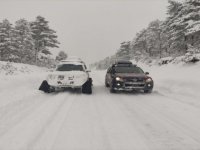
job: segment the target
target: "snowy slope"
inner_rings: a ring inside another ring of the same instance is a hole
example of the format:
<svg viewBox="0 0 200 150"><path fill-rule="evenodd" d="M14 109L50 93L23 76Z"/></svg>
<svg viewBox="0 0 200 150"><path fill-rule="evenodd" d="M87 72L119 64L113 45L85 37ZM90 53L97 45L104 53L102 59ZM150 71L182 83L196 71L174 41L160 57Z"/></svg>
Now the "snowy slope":
<svg viewBox="0 0 200 150"><path fill-rule="evenodd" d="M35 89L37 93L38 86L38 82L37 81L41 82L43 77L44 79L46 75L48 70L48 69L35 66L31 65L16 63L4 62L0 61L0 82L1 80L0 89L0 94L1 98L0 103L0 107L10 102L21 100L23 98L27 96L30 96L30 94L34 94L33 91L34 93L33 89Z"/></svg>
<svg viewBox="0 0 200 150"><path fill-rule="evenodd" d="M32 65L25 64L19 63L14 63L10 62L0 61L0 75L13 75L24 74L37 73L41 71L44 72L46 69L47 71L47 69L39 67Z"/></svg>
<svg viewBox="0 0 200 150"><path fill-rule="evenodd" d="M0 75L4 80L0 87L0 150L83 150L177 150L200 150L200 120L200 94L198 91L200 83L200 64L189 66L178 65L157 66L150 67L140 64L145 71L149 71L155 82L155 87L152 94L132 93L121 93L111 94L108 89L104 87L104 81L105 71L93 71L92 75L94 82L93 95L86 95L69 91L57 93L45 94L37 90L41 82L45 78L46 72L39 70L34 73L13 75L13 76Z"/></svg>

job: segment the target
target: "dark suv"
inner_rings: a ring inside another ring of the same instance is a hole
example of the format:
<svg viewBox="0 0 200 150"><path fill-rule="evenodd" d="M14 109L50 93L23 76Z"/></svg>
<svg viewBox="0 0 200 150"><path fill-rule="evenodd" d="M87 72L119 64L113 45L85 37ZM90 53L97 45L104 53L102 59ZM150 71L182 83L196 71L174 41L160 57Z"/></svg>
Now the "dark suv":
<svg viewBox="0 0 200 150"><path fill-rule="evenodd" d="M115 93L117 91L144 91L144 93L149 93L151 92L153 88L153 83L154 85L152 78L148 76L150 74L147 72L144 73L144 72L141 68L136 65L132 64L132 62L128 61L118 61L110 67L108 68L105 79L105 85L106 87L110 87L110 91L111 93Z"/></svg>

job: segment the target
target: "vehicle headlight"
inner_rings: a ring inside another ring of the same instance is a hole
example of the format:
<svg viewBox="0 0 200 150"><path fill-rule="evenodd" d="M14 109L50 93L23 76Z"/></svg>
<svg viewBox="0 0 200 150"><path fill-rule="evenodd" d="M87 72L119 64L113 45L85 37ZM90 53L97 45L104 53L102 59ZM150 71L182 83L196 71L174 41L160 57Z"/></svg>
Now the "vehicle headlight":
<svg viewBox="0 0 200 150"><path fill-rule="evenodd" d="M123 79L119 77L114 78L117 80L115 81L122 81Z"/></svg>
<svg viewBox="0 0 200 150"><path fill-rule="evenodd" d="M146 81L147 82L152 82L152 79L151 78L147 78Z"/></svg>

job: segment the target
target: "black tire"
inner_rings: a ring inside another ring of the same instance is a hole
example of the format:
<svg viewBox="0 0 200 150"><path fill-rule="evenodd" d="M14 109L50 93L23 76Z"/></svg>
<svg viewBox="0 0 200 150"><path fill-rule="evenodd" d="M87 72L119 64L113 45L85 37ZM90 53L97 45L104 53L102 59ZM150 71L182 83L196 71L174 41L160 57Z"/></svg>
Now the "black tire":
<svg viewBox="0 0 200 150"><path fill-rule="evenodd" d="M87 94L92 94L92 84L91 80L88 80L84 85L83 83L82 89L82 93Z"/></svg>
<svg viewBox="0 0 200 150"><path fill-rule="evenodd" d="M109 87L109 85L105 80L105 87Z"/></svg>
<svg viewBox="0 0 200 150"><path fill-rule="evenodd" d="M116 93L116 90L115 90L113 85L110 85L110 93Z"/></svg>
<svg viewBox="0 0 200 150"><path fill-rule="evenodd" d="M39 90L44 91L46 93L50 93L50 86L46 80L44 80L41 85L40 84Z"/></svg>
<svg viewBox="0 0 200 150"><path fill-rule="evenodd" d="M116 90L112 88L110 88L110 93L116 93Z"/></svg>
<svg viewBox="0 0 200 150"><path fill-rule="evenodd" d="M93 86L93 82L92 78L89 78L88 80L91 84L91 86Z"/></svg>
<svg viewBox="0 0 200 150"><path fill-rule="evenodd" d="M144 93L151 93L153 91L151 90L144 90Z"/></svg>

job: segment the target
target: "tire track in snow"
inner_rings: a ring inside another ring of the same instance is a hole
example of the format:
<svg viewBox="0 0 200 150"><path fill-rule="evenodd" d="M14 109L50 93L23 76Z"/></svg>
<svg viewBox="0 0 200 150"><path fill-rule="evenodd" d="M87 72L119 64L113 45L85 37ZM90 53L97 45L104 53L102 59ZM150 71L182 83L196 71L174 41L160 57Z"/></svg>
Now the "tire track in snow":
<svg viewBox="0 0 200 150"><path fill-rule="evenodd" d="M178 93L174 93L170 90L165 89L165 90L168 94L163 93L165 92L158 92L163 96L169 98L171 100L176 101L178 102L187 104L198 109L200 109L200 106L199 97L193 96L192 98L191 95L184 94L184 97L183 95Z"/></svg>
<svg viewBox="0 0 200 150"><path fill-rule="evenodd" d="M152 141L156 144L153 145L159 144L161 147L161 149L192 149L196 150L199 149L200 144L199 146L197 139L192 139L194 138L184 132L184 130L180 129L180 125L177 125L171 120L164 115L163 116L162 110L156 111L156 107L154 108L149 107L148 105L144 105L145 103L144 101L140 102L140 100L135 100L134 103L130 101L132 100L123 99L124 101L119 103L121 104L119 105L124 105L124 110L127 110L127 114L128 112L134 119L130 119L135 123L135 119L136 119L140 122L142 123L137 125L139 126L143 126L144 131L146 130L147 137L149 136L150 140L152 137Z"/></svg>
<svg viewBox="0 0 200 150"><path fill-rule="evenodd" d="M155 107L155 105L149 104L148 105L144 105L150 110L156 114L160 114L161 115L162 113L163 118L167 120L167 122L171 122L171 124L173 124L175 126L184 133L192 138L198 143L199 143L200 143L200 134L199 130L199 126L194 129L194 125L193 124L191 128L191 122L189 122L189 124L187 124L188 122L184 119L187 119L186 116L182 116L181 120L179 120L181 116L177 113L173 112L173 115L172 116L172 112L168 112L158 109L160 107ZM195 114L199 115L200 113L200 109L196 109L192 111L196 111L195 112ZM198 119L200 116L200 115L199 116L199 117L197 115L195 121L196 120L198 120ZM172 100L168 98L166 99L164 100ZM180 108L184 109L182 108L179 104L179 108ZM191 112L190 110L188 113L192 113ZM190 105L185 105L188 106L190 107ZM138 103L142 103L140 102L138 101ZM199 146L200 148L200 144L199 144ZM189 109L191 110L191 108ZM190 117L189 119L191 119ZM192 112L193 113L194 113L194 112ZM192 114L191 115L192 117Z"/></svg>
<svg viewBox="0 0 200 150"><path fill-rule="evenodd" d="M101 149L106 150L110 150L112 149L111 144L108 137L108 134L107 134L105 126L103 125L103 121L100 110L99 109L98 104L96 99L91 99L94 101L92 102L91 103L91 110L92 108L93 115L95 122L93 124L94 136L96 136L96 140L93 140L94 145L96 145L96 149L103 150Z"/></svg>
<svg viewBox="0 0 200 150"><path fill-rule="evenodd" d="M45 96L37 92L37 95L31 96L33 95L27 96L25 97L20 100L18 100L12 103L0 108L0 122L2 122L0 125L0 137L3 135L19 123L24 119L30 115L38 106L47 101L49 100L45 99L41 99Z"/></svg>
<svg viewBox="0 0 200 150"><path fill-rule="evenodd" d="M41 130L43 131L39 133L32 142L31 141L27 147L28 150L36 150L34 149L43 150L51 150L58 136L63 125L63 122L65 122L69 113L77 99L77 95L74 95L70 94L68 98L63 101L55 113L52 117L46 124L48 124Z"/></svg>
<svg viewBox="0 0 200 150"><path fill-rule="evenodd" d="M131 112L133 113L130 113L128 108L126 107L124 107L124 101L128 99L126 98L128 97L124 98L123 95L119 96L117 95L113 95L115 98L116 99L111 99L116 106L117 107L119 107L119 109L126 119L128 124L137 131L142 138L145 144L148 148L148 149L152 150L163 149L162 145L161 144L157 142L155 144L155 140L156 139L152 138L152 133L149 134L148 131L147 125L144 118L144 121L142 117L140 117L140 116L137 109L133 108L131 108ZM138 95L132 95L136 97L131 97L135 99L132 100L133 104L136 99L134 98L138 98ZM115 97L119 97L117 98ZM136 136L135 138L137 138Z"/></svg>
<svg viewBox="0 0 200 150"><path fill-rule="evenodd" d="M149 150L148 144L147 144L149 141L145 139L139 130L134 125L130 123L129 119L126 114L125 114L123 109L117 105L115 99L119 99L120 100L118 96L116 95L111 94L107 88L105 88L104 83L99 79L97 79L100 87L101 85L103 90L102 90L100 94L103 94L98 96L101 97L96 101L98 108L99 112L101 115L103 124L105 128L108 139L111 146L111 149L132 149Z"/></svg>
<svg viewBox="0 0 200 150"><path fill-rule="evenodd" d="M69 113L65 119L59 133L54 144L52 148L52 150L57 149L70 149L68 150L75 149L88 149L95 150L110 149L106 147L108 145L104 143L105 139L103 138L102 137L102 131L100 127L99 129L99 120L96 115L96 110L93 105L96 97L96 95L89 95L81 94L77 99Z"/></svg>
<svg viewBox="0 0 200 150"><path fill-rule="evenodd" d="M176 120L172 120L171 116L167 116L162 113L162 110L157 110L157 105L151 108L148 105L144 100L148 100L149 101L150 100L144 96L149 96L146 94L130 94L132 95L126 93L126 97L124 93L119 93L122 95L115 94L111 94L115 97L112 97L114 98L109 100L113 101L114 106L118 100L118 107L123 109L118 109L120 110L124 110L124 113L126 113L125 117L128 116L130 117L130 121L140 133L144 135L144 138L146 138L147 144L151 150L158 149L190 149L199 150L200 146L200 141L197 139L200 139L197 135L198 135L198 130L190 131L184 131L189 129L189 127L184 126L180 124ZM157 96L154 98L159 99L159 97L166 97L164 96L158 92L153 92L150 96ZM133 95L136 100L135 99L131 100ZM140 99L143 100L141 103ZM104 84L104 83L100 81L100 82ZM129 103L125 102L128 101ZM168 105L170 106L169 102ZM197 131L197 133L194 132ZM124 108L121 107L123 106Z"/></svg>
<svg viewBox="0 0 200 150"><path fill-rule="evenodd" d="M60 94L53 97L46 96L41 99L48 98L48 101L47 101L37 108L27 117L23 120L21 121L15 126L6 134L0 138L0 149L6 149L13 150L11 149L18 150L22 150L22 149L26 150L28 145L31 141L34 141L36 135L37 136L42 131L47 124L46 124L51 118L54 114L61 106L65 101L66 95L62 94Z"/></svg>
<svg viewBox="0 0 200 150"><path fill-rule="evenodd" d="M7 78L4 80L8 80L6 83L8 84L3 84L4 86L3 90L0 90L0 98L1 96L0 103L0 108L1 108L7 105L14 103L19 100L23 99L24 97L37 96L38 94L38 87L41 83L40 80L42 81L42 79L41 79L44 76L40 74L40 77L33 75L26 76L22 76L14 78L14 77Z"/></svg>

